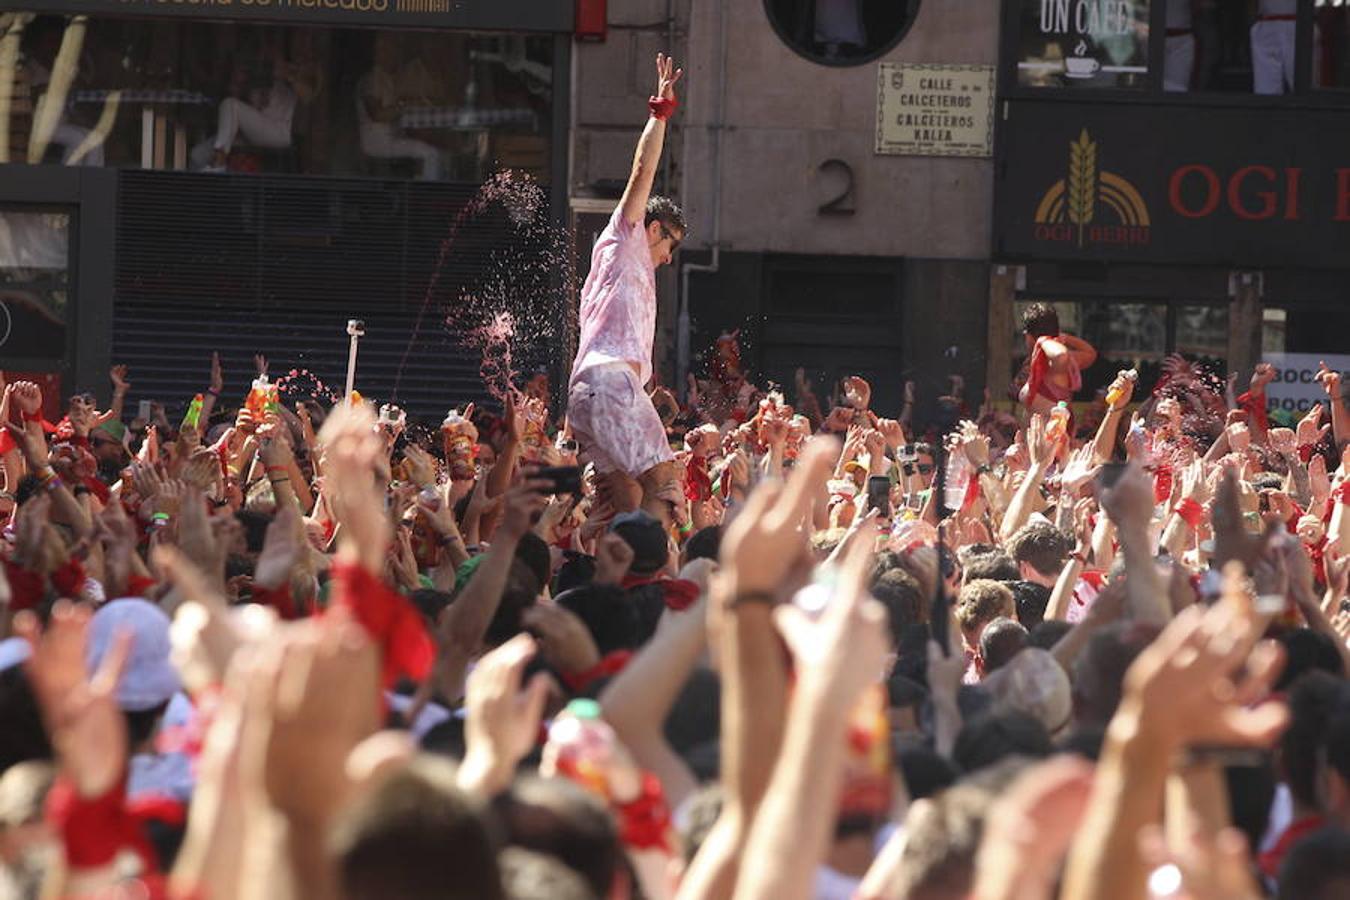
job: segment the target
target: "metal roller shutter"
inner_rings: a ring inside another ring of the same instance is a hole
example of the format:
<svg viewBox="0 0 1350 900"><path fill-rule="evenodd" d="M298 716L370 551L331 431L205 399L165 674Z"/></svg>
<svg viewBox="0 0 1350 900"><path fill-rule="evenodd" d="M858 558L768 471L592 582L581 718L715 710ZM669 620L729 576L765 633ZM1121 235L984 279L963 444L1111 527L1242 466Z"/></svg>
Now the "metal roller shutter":
<svg viewBox="0 0 1350 900"><path fill-rule="evenodd" d="M556 372L570 351L565 239L548 228L549 209L534 210L527 227L514 226L499 205L462 219L429 299L428 292L444 242L457 218L478 192L480 185L256 175L221 175L127 171L119 185L113 358L132 367L133 401L152 398L165 402L171 414L206 384L210 352L220 351L226 370L225 405L237 405L253 375L252 354L267 354L274 378L294 368L306 369L339 392L346 374L346 319L365 319L368 336L361 341L357 386L367 397L384 401L395 396L415 416L438 419L449 406L484 397L478 354L455 339L445 319L468 313L462 295L491 296L533 324L515 366L520 371L547 365Z"/></svg>

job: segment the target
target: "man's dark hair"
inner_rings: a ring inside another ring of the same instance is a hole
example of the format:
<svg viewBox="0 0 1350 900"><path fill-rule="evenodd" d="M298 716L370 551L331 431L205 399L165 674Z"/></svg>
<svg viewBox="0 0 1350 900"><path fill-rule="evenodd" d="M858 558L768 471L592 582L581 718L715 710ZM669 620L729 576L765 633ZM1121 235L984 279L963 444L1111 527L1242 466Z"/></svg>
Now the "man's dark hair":
<svg viewBox="0 0 1350 900"><path fill-rule="evenodd" d="M892 638L892 646L898 648L909 626L925 623L929 617L929 605L917 580L904 569L894 568L881 573L871 587L872 595L886 607Z"/></svg>
<svg viewBox="0 0 1350 900"><path fill-rule="evenodd" d="M712 669L699 667L692 672L677 696L665 720L664 731L666 740L677 754L683 754L718 739L720 732L720 679Z"/></svg>
<svg viewBox="0 0 1350 900"><path fill-rule="evenodd" d="M1306 672L1316 670L1324 671L1339 677L1345 677L1344 663L1332 637L1308 628L1295 628L1280 634L1277 639L1284 649L1286 662L1275 685L1275 690L1284 691Z"/></svg>
<svg viewBox="0 0 1350 900"><path fill-rule="evenodd" d="M1341 680L1325 672L1314 670L1303 675L1291 688L1288 698L1290 724L1281 737L1279 746L1281 773L1295 801L1307 807L1316 807L1318 803L1318 783L1319 753L1324 743L1331 718L1337 707L1341 692Z"/></svg>
<svg viewBox="0 0 1350 900"><path fill-rule="evenodd" d="M1117 623L1105 627L1092 636L1075 664L1072 679L1075 723L1080 726L1105 726L1114 715L1121 700L1125 673L1138 655L1157 636L1158 628L1139 624Z"/></svg>
<svg viewBox="0 0 1350 900"><path fill-rule="evenodd" d="M669 538L660 522L644 512L636 512L616 519L609 530L624 540L634 552L634 558L629 569L632 574L640 576L652 575L669 562Z"/></svg>
<svg viewBox="0 0 1350 900"><path fill-rule="evenodd" d="M556 598L557 605L577 615L588 628L602 656L616 650L636 648L640 644L641 626L635 606L626 601L624 592L615 586L592 584L570 590Z"/></svg>
<svg viewBox="0 0 1350 900"><path fill-rule="evenodd" d="M548 585L551 577L552 563L549 547L546 541L531 531L523 535L517 546L515 559L523 563L528 570L535 578L537 584L536 593L542 590L544 586Z"/></svg>
<svg viewBox="0 0 1350 900"><path fill-rule="evenodd" d="M997 618L986 626L981 633L979 641L980 654L984 662L984 670L986 675L1004 666L1028 645L1028 630L1018 622L1009 618Z"/></svg>
<svg viewBox="0 0 1350 900"><path fill-rule="evenodd" d="M504 897L496 859L497 850L479 803L456 786L454 766L446 761L426 756L416 758L341 811L333 839L343 894L352 900L451 898L499 900Z"/></svg>
<svg viewBox="0 0 1350 900"><path fill-rule="evenodd" d="M1011 556L1001 550L989 553L974 555L963 561L963 577L966 584L978 578L1004 582L1016 581L1020 579L1020 573L1016 563Z"/></svg>
<svg viewBox="0 0 1350 900"><path fill-rule="evenodd" d="M1028 563L1042 576L1050 577L1058 574L1074 545L1074 537L1065 531L1045 522L1033 522L1020 527L1010 538L1007 549L1015 561Z"/></svg>
<svg viewBox="0 0 1350 900"><path fill-rule="evenodd" d="M523 631L523 614L537 602L539 590L535 572L517 556L512 560L507 582L497 609L484 635L484 642L489 647L499 646Z"/></svg>
<svg viewBox="0 0 1350 900"><path fill-rule="evenodd" d="M505 893L511 900L598 900L599 895L593 891L582 876L554 857L541 853L517 847L507 847L500 855L498 861Z"/></svg>
<svg viewBox="0 0 1350 900"><path fill-rule="evenodd" d="M1336 900L1350 895L1350 832L1333 826L1318 830L1296 842L1286 855L1279 871L1276 900Z"/></svg>
<svg viewBox="0 0 1350 900"><path fill-rule="evenodd" d="M907 736L894 740L894 756L912 801L936 795L956 782L958 773L949 760L934 750L917 737Z"/></svg>
<svg viewBox="0 0 1350 900"><path fill-rule="evenodd" d="M32 688L22 665L16 665L0 671L0 722L6 723L0 730L0 773L13 765L27 760L52 759L53 753Z"/></svg>
<svg viewBox="0 0 1350 900"><path fill-rule="evenodd" d="M1228 766L1224 771L1228 793L1230 818L1234 826L1246 836L1250 847L1259 847L1269 825L1271 806L1276 792L1277 780L1272 764L1268 762L1257 766Z"/></svg>
<svg viewBox="0 0 1350 900"><path fill-rule="evenodd" d="M553 595L556 596L574 588L586 585L593 581L596 569L596 561L594 557L574 551L566 551L565 556L565 561L554 576Z"/></svg>
<svg viewBox="0 0 1350 900"><path fill-rule="evenodd" d="M1023 328L1025 333L1034 337L1047 336L1057 336L1060 332L1060 326L1057 312L1049 303L1036 302L1027 307L1022 314Z"/></svg>
<svg viewBox="0 0 1350 900"><path fill-rule="evenodd" d="M1005 709L976 717L961 729L953 746L952 759L965 772L978 771L1013 756L1043 758L1052 754L1054 748L1046 727L1036 717L1018 710Z"/></svg>
<svg viewBox="0 0 1350 900"><path fill-rule="evenodd" d="M1029 646L1035 647L1049 651L1066 635L1072 630L1073 624L1063 620L1045 620L1029 628Z"/></svg>
<svg viewBox="0 0 1350 900"><path fill-rule="evenodd" d="M128 748L136 748L152 737L168 707L170 701L166 701L147 710L133 711L123 710L123 715L127 725Z"/></svg>
<svg viewBox="0 0 1350 900"><path fill-rule="evenodd" d="M613 819L605 805L581 788L566 779L523 777L493 803L505 831L505 843L553 856L582 876L597 895L608 896L616 874L624 865L624 855Z"/></svg>
<svg viewBox="0 0 1350 900"><path fill-rule="evenodd" d="M693 534L685 545L684 556L686 563L699 559L706 559L717 561L719 556L722 530L720 525L711 525L698 530Z"/></svg>
<svg viewBox="0 0 1350 900"><path fill-rule="evenodd" d="M254 554L261 553L265 540L266 531L272 520L272 516L247 509L242 509L235 512L235 518L243 528L247 552Z"/></svg>
<svg viewBox="0 0 1350 900"><path fill-rule="evenodd" d="M648 226L655 221L659 221L671 230L678 230L681 234L687 236L688 232L687 222L683 211L680 206L668 197L652 194L648 201L644 221L644 228Z"/></svg>
<svg viewBox="0 0 1350 900"><path fill-rule="evenodd" d="M1041 624L1052 592L1050 588L1035 582L1027 581L1015 581L1008 584L1013 593L1018 621L1030 631Z"/></svg>

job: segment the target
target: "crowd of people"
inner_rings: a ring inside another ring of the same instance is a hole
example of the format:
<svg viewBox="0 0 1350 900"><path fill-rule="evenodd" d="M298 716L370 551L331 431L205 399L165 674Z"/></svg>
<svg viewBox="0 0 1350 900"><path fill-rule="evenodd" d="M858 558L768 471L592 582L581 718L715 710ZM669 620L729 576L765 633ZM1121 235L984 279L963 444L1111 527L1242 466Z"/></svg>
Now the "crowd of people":
<svg viewBox="0 0 1350 900"><path fill-rule="evenodd" d="M111 405L78 393L51 424L38 385L15 380L0 395L6 519L0 611L0 897L364 898L865 898L1320 900L1350 896L1350 425L1338 372L1318 373L1326 398L1292 429L1270 427L1263 393L1274 372L1259 365L1240 397L1178 358L1149 386L1123 370L1100 399L1073 414L1059 402L1094 353L1038 305L1027 312L1028 374L1021 418L986 403L963 418L959 381L939 404L948 421L924 423L907 406L897 419L877 415L869 383L855 376L820 398L803 372L791 397L746 375L730 335L707 373L681 393L648 392L654 267L669 261L686 230L677 206L648 194L680 72L665 58L626 197L596 249L566 410L532 389L505 398L499 414L460 407L433 429L353 395L328 408L307 397L290 406L262 376L248 393L229 391L218 359L181 421L130 419L122 407L134 374L115 367Z"/></svg>

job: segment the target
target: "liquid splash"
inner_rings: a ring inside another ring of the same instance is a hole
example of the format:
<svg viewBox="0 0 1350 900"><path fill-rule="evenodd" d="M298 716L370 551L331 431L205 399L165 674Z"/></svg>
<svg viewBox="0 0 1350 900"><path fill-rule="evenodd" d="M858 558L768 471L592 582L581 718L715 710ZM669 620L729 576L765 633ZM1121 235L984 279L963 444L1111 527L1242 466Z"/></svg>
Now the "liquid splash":
<svg viewBox="0 0 1350 900"><path fill-rule="evenodd" d="M551 220L548 194L530 175L504 170L490 177L454 219L440 247L435 267L395 378L394 393L396 398L411 349L418 339L427 313L437 303L442 323L456 342L478 355L486 393L502 400L528 368L568 360L576 342L576 287L575 256L571 232ZM477 262L481 275L451 298L442 297L442 275L446 264L456 252L482 253L481 244L471 239L471 232L486 227L496 227L502 236Z"/></svg>
<svg viewBox="0 0 1350 900"><path fill-rule="evenodd" d="M275 384L281 394L291 399L310 398L333 405L341 401L341 394L328 386L315 374L307 369L294 368L276 379Z"/></svg>

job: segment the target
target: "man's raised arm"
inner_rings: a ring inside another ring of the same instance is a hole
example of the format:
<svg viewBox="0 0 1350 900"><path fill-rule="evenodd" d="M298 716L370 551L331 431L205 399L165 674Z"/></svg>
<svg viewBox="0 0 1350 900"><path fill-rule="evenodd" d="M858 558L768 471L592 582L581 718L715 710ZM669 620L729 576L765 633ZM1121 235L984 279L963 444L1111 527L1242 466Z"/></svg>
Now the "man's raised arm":
<svg viewBox="0 0 1350 900"><path fill-rule="evenodd" d="M651 115L639 140L630 177L621 201L622 216L630 224L643 224L647 205L663 149L666 130L666 121L678 106L674 91L675 85L682 76L682 69L675 69L673 60L663 54L657 54L658 90L650 103Z"/></svg>

